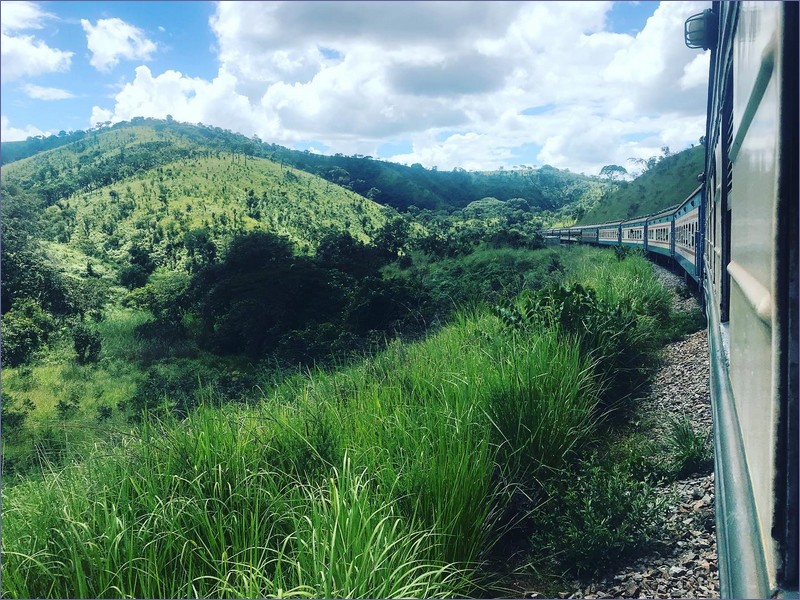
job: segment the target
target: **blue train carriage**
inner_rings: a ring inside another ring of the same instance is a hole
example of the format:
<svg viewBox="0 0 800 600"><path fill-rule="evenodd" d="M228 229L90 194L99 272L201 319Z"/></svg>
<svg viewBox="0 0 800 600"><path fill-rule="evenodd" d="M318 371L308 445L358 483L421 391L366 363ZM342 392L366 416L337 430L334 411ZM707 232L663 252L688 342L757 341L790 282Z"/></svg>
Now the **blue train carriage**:
<svg viewBox="0 0 800 600"><path fill-rule="evenodd" d="M598 225L598 238L597 243L601 245L613 245L618 246L621 241L621 222L608 223Z"/></svg>
<svg viewBox="0 0 800 600"><path fill-rule="evenodd" d="M595 224L591 226L584 226L580 227L580 239L581 243L596 244L598 243L598 228Z"/></svg>
<svg viewBox="0 0 800 600"><path fill-rule="evenodd" d="M549 229L545 230L542 230L541 233L544 239L546 245L558 245L560 242L560 234L559 230L555 229Z"/></svg>
<svg viewBox="0 0 800 600"><path fill-rule="evenodd" d="M701 276L702 257L701 246L702 231L700 227L701 221L700 217L702 201L702 186L696 189L677 209L674 214L674 257L676 261L692 279L699 283Z"/></svg>
<svg viewBox="0 0 800 600"><path fill-rule="evenodd" d="M647 219L644 217L638 217L633 219L621 222L621 245L624 246L646 249L646 233Z"/></svg>
<svg viewBox="0 0 800 600"><path fill-rule="evenodd" d="M711 49L709 81L704 193L705 209L705 291L709 333L719 567L721 596L753 598L798 597L798 514L799 395L798 306L798 144L798 2L713 2L710 9L688 19L684 30L688 47Z"/></svg>
<svg viewBox="0 0 800 600"><path fill-rule="evenodd" d="M574 243L579 243L581 238L580 237L580 229L576 227L571 227L566 230L567 232L566 241Z"/></svg>
<svg viewBox="0 0 800 600"><path fill-rule="evenodd" d="M647 217L647 248L649 252L666 256L672 258L674 250L674 216L677 206L673 206L665 210Z"/></svg>

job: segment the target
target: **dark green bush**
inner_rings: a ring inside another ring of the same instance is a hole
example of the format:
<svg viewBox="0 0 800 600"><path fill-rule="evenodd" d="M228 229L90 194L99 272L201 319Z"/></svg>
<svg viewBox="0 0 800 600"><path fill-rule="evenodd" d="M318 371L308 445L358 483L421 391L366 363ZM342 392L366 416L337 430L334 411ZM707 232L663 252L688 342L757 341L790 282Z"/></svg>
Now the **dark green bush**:
<svg viewBox="0 0 800 600"><path fill-rule="evenodd" d="M655 488L648 480L635 477L635 461L619 463L594 457L580 464L575 471L564 476L560 485L551 494L551 505L544 515L540 516L540 536L545 550L568 572L581 577L597 576L607 571L624 558L634 556L654 541L664 526L666 500L656 494Z"/></svg>
<svg viewBox="0 0 800 600"><path fill-rule="evenodd" d="M173 413L184 416L200 402L197 397L200 386L200 372L203 367L192 361L180 360L169 363L157 363L147 369L143 381L139 384L136 393L129 403L134 412L132 418L138 420L144 411Z"/></svg>
<svg viewBox="0 0 800 600"><path fill-rule="evenodd" d="M2 422L2 432L4 436L13 436L22 430L30 412L35 409L35 406L28 398L21 402L6 392L2 392L1 398L1 411L0 418Z"/></svg>
<svg viewBox="0 0 800 600"><path fill-rule="evenodd" d="M51 315L45 311L33 300L25 299L15 302L14 307L2 316L2 357L4 365L12 367L20 365L32 359L36 351L44 345L55 328L55 322Z"/></svg>
<svg viewBox="0 0 800 600"><path fill-rule="evenodd" d="M101 405L97 407L97 421L102 422L110 419L113 413L113 407L105 405Z"/></svg>
<svg viewBox="0 0 800 600"><path fill-rule="evenodd" d="M79 364L93 363L98 361L100 352L102 347L102 338L99 332L90 328L83 323L78 323L73 331L74 348L77 356L77 360Z"/></svg>

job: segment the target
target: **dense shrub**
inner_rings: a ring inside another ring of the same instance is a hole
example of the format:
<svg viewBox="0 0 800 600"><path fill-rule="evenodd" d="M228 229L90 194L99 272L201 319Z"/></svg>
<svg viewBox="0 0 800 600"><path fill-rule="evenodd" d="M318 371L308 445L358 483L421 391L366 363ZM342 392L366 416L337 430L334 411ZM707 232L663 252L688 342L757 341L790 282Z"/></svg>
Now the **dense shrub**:
<svg viewBox="0 0 800 600"><path fill-rule="evenodd" d="M55 320L47 313L33 300L24 299L16 302L13 308L2 316L2 355L3 363L7 366L17 366L30 360L36 351L44 345L55 328Z"/></svg>
<svg viewBox="0 0 800 600"><path fill-rule="evenodd" d="M83 323L78 323L73 330L73 335L74 347L79 364L93 363L98 361L102 345L102 338L99 332L90 328Z"/></svg>
<svg viewBox="0 0 800 600"><path fill-rule="evenodd" d="M21 402L7 392L3 391L1 399L1 409L2 413L0 417L2 424L2 432L4 436L12 437L18 434L23 428L30 412L35 409L35 406L28 398Z"/></svg>
<svg viewBox="0 0 800 600"><path fill-rule="evenodd" d="M553 505L540 518L540 530L534 541L546 549L543 558L549 554L564 569L578 576L589 577L602 573L623 559L635 555L654 541L665 525L666 498L657 494L651 482L636 476L633 462L616 462L592 457L579 465L577 469L566 474L551 492Z"/></svg>

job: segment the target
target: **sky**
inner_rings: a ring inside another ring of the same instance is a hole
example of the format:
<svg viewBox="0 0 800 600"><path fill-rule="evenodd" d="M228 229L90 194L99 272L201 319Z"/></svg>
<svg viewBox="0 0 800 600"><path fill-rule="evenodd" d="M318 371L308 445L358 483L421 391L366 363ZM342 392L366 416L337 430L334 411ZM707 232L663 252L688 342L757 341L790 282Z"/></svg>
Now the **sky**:
<svg viewBox="0 0 800 600"><path fill-rule="evenodd" d="M1 140L8 141L95 127L143 116L216 126L292 148L326 154L359 155L441 169L491 170L549 165L595 176L604 165L616 164L635 171L632 159L660 155L665 145L675 152L696 144L704 133L709 51L687 49L683 41L684 19L709 7L711 2L482 2L339 1L317 2L161 2L0 1L0 96Z"/></svg>

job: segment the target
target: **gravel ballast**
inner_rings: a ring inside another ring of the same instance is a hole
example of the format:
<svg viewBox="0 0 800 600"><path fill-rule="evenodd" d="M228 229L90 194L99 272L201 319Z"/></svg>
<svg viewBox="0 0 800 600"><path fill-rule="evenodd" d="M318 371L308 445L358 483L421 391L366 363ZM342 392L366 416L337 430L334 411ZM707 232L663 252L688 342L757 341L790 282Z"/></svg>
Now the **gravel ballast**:
<svg viewBox="0 0 800 600"><path fill-rule="evenodd" d="M558 596L563 598L719 598L719 587L714 510L714 478L712 474L697 475L661 485L657 492L668 498L669 505L666 529L649 554L632 561L611 575L587 585L576 581ZM695 430L710 431L712 417L709 393L709 361L706 331L699 331L665 348L663 362L653 382L651 393L641 404L641 417L653 424L652 435L663 440L670 418L689 417ZM676 290L684 285L681 278L663 268L654 266L655 272L667 289ZM675 309L683 310L699 307L697 299L675 293L674 298ZM533 591L527 597L540 597Z"/></svg>

